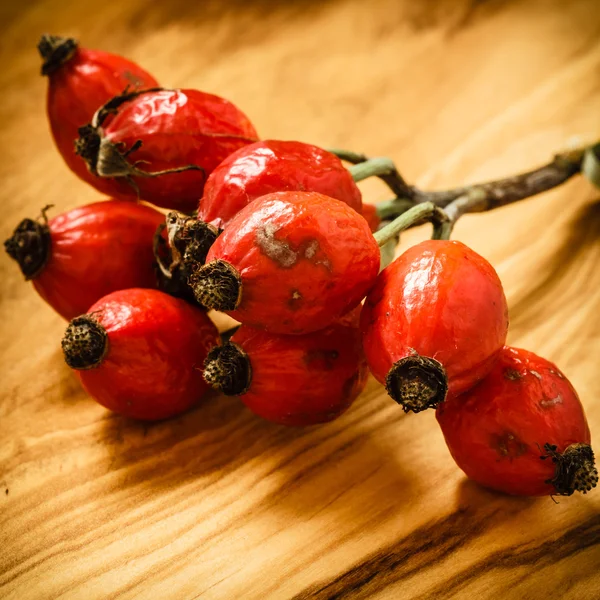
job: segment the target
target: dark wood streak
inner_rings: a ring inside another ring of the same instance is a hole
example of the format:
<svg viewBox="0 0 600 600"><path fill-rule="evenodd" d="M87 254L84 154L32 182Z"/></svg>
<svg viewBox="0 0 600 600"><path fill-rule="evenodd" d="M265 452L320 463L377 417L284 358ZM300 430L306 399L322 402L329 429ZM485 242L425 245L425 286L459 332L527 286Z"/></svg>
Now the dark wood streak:
<svg viewBox="0 0 600 600"><path fill-rule="evenodd" d="M331 580L306 589L294 596L293 600L336 600L344 598L360 599L367 598L387 587L410 577L417 572L440 561L472 540L473 536L479 535L493 523L493 515L498 511L479 511L469 508L461 508L445 518L418 528L404 538L370 555L364 560L347 571Z"/></svg>
<svg viewBox="0 0 600 600"><path fill-rule="evenodd" d="M529 544L514 546L494 553L450 579L445 581L423 595L412 600L429 600L439 598L446 598L453 593L458 593L476 580L480 580L485 574L490 574L496 570L506 570L529 565L538 570L592 547L600 545L600 515L595 515L578 526L570 529L557 538L533 547ZM561 590L555 589L553 593L558 594ZM530 573L534 572L533 568Z"/></svg>

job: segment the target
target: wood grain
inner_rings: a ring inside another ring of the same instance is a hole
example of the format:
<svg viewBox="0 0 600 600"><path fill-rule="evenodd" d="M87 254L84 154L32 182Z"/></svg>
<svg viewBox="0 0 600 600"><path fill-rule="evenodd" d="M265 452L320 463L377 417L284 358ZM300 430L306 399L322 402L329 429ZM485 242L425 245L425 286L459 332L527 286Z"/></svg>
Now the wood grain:
<svg viewBox="0 0 600 600"><path fill-rule="evenodd" d="M10 599L67 598L364 598L595 599L600 597L600 491L558 501L504 497L467 481L451 461L433 415L405 416L373 380L352 409L335 423L306 430L290 430L259 421L238 400L213 397L198 409L173 421L147 426L111 415L87 397L62 361L59 344L65 324L45 306L4 255L0 258L2 343L0 349L0 597ZM267 0L193 3L186 0L87 3L70 0L33 0L1 4L0 191L4 216L0 232L5 238L19 220L51 202L58 211L97 199L97 194L67 171L53 148L44 115L44 87L34 46L41 32L75 35L87 45L125 54L141 63L166 85L196 87L231 98L249 114L263 137L297 139L394 157L407 179L431 190L506 175L542 164L576 136L585 143L600 135L600 14L594 0L470 1L357 0L277 2ZM577 178L556 191L495 212L463 218L453 234L493 262L507 290L511 319L510 341L556 361L579 389L596 440L600 434L600 386L597 373L600 342L600 193ZM371 202L386 198L386 190L379 183L360 184ZM429 233L419 228L403 237L403 249Z"/></svg>

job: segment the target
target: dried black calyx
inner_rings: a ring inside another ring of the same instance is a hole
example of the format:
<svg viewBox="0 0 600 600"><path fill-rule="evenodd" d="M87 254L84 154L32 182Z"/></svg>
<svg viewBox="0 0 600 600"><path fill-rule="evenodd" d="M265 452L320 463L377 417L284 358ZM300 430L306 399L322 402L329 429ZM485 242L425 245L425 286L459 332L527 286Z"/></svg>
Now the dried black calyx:
<svg viewBox="0 0 600 600"><path fill-rule="evenodd" d="M42 75L49 75L55 72L73 56L78 47L78 43L75 39L45 34L41 36L37 46L43 61L41 72Z"/></svg>
<svg viewBox="0 0 600 600"><path fill-rule="evenodd" d="M213 348L209 353L204 364L204 380L215 389L228 396L242 395L247 391L251 383L252 375L251 364L248 356L241 347L232 342L228 342L223 345Z"/></svg>
<svg viewBox="0 0 600 600"><path fill-rule="evenodd" d="M49 259L51 248L51 237L46 212L51 206L47 206L41 211L41 216L37 221L27 218L21 221L10 237L4 243L7 254L17 262L26 280L34 279L43 269Z"/></svg>
<svg viewBox="0 0 600 600"><path fill-rule="evenodd" d="M411 411L417 413L429 408L436 408L438 404L445 400L448 389L448 380L443 366L437 360L415 354L399 360L392 367L386 377L385 387L389 395L407 412Z"/></svg>
<svg viewBox="0 0 600 600"><path fill-rule="evenodd" d="M189 279L190 284L199 303L208 308L222 311L235 310L240 303L242 292L242 281L239 273L232 265L225 261L219 259L210 262L193 272Z"/></svg>
<svg viewBox="0 0 600 600"><path fill-rule="evenodd" d="M553 478L544 482L554 486L556 495L570 496L576 491L587 493L598 484L599 476L595 465L594 454L590 445L581 443L568 446L563 453L557 452L557 446L546 443L544 447L546 454L539 457L543 460L550 458L555 465L555 473Z"/></svg>
<svg viewBox="0 0 600 600"><path fill-rule="evenodd" d="M221 231L209 224L198 220L194 217L180 215L173 211L166 216L166 223L159 226L154 239L154 253L158 268L157 274L159 289L174 296L183 298L195 304L199 304L188 281L193 272L205 263L207 253ZM168 244L161 234L166 227Z"/></svg>
<svg viewBox="0 0 600 600"><path fill-rule="evenodd" d="M205 263L208 252L222 231L210 224L193 217L187 217L181 216L174 212L167 214L167 227L169 243L173 249L173 254L175 259L185 264L190 273L197 268Z"/></svg>
<svg viewBox="0 0 600 600"><path fill-rule="evenodd" d="M98 323L92 315L83 315L72 320L69 324L61 343L65 360L68 366L77 370L91 369L99 366L107 353L109 344L107 332L102 325Z"/></svg>

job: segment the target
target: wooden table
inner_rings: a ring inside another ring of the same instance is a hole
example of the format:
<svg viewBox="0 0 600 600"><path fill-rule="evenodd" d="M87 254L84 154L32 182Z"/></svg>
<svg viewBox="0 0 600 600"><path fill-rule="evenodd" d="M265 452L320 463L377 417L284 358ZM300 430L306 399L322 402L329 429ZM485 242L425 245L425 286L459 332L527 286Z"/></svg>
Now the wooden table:
<svg viewBox="0 0 600 600"><path fill-rule="evenodd" d="M391 598L596 599L600 597L600 491L558 500L504 497L467 481L449 456L432 414L406 416L373 380L350 411L333 424L293 431L257 419L236 399L212 398L191 414L149 427L110 414L87 397L63 362L59 344L65 325L25 284L15 264L1 256L0 499L0 597L20 600L44 598ZM108 1L94 5L73 0L2 3L0 132L1 234L6 238L18 221L52 202L58 211L95 200L98 194L69 173L53 147L44 115L45 81L39 76L35 42L42 31L76 36L87 45L131 56L168 86L196 87L231 98L249 114L263 137L304 140L394 157L407 178L430 190L509 174L542 164L576 137L587 143L600 135L600 16L594 0L509 2L409 1L188 2ZM599 341L600 337L600 192L578 177L560 189L511 207L461 220L454 234L489 259L499 271L510 303L510 343L526 347L557 362L579 390L596 440L600 439ZM362 186L369 201L385 199L387 191L377 182ZM421 227L403 238L404 248L429 234Z"/></svg>

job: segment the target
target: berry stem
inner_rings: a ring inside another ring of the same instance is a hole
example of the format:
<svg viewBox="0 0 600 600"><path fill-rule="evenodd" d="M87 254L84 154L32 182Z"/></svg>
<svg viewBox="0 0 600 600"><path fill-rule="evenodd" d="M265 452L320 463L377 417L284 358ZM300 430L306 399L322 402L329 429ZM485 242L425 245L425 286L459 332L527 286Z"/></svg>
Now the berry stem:
<svg viewBox="0 0 600 600"><path fill-rule="evenodd" d="M377 176L384 180L396 195L396 198L377 204L377 213L381 220L395 219L406 212L413 206L430 202L441 208L445 208L448 215L445 223L436 230L434 239L448 239L457 220L464 214L492 210L530 197L557 187L579 173L583 173L595 186L600 187L600 142L556 154L550 162L538 168L513 176L487 182L440 191L424 191L406 183L391 160L386 158L370 158L365 155L350 151L337 149L329 150L340 158L354 164L350 170L356 182L371 176ZM409 226L419 224L418 220Z"/></svg>
<svg viewBox="0 0 600 600"><path fill-rule="evenodd" d="M363 154L341 149L329 149L328 151L337 156L342 160L352 163L353 167L349 169L356 183L371 176L377 176L384 182L397 197L402 198L402 197L409 198L411 193L410 188L406 183L390 158L370 158Z"/></svg>
<svg viewBox="0 0 600 600"><path fill-rule="evenodd" d="M443 209L430 202L416 205L404 212L387 225L373 234L375 239L380 247L390 240L396 238L400 232L412 226L428 220L434 223L434 234L440 235L438 230L448 221L448 217Z"/></svg>

